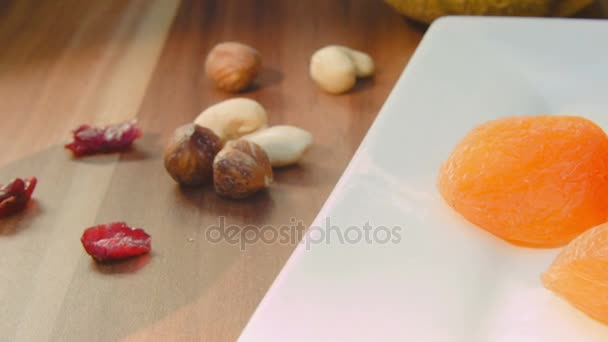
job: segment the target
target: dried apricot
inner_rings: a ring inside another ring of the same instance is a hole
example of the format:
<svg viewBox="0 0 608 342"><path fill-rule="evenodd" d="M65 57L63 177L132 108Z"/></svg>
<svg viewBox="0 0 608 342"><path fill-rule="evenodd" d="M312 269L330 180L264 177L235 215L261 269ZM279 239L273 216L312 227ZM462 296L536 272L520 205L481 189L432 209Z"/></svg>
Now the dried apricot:
<svg viewBox="0 0 608 342"><path fill-rule="evenodd" d="M558 294L586 314L608 325L608 224L603 224L585 232L580 235L564 248L547 271L542 276L543 285Z"/></svg>
<svg viewBox="0 0 608 342"><path fill-rule="evenodd" d="M482 124L474 128L458 143L445 163L441 166L438 182L439 191L446 202L469 221L497 236L518 245L537 247L550 247L564 245L589 228L608 220L608 138L603 130L591 121L581 117L571 116L542 115L503 118Z"/></svg>

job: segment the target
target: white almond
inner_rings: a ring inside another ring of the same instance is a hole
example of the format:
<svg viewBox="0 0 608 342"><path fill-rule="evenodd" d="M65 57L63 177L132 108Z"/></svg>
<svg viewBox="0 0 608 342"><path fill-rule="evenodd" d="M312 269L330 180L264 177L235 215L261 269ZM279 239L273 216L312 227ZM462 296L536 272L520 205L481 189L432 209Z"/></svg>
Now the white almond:
<svg viewBox="0 0 608 342"><path fill-rule="evenodd" d="M242 137L259 145L267 154L273 167L278 167L290 165L298 162L304 153L310 146L313 140L311 133L303 129L294 126L284 125L280 125L267 128Z"/></svg>

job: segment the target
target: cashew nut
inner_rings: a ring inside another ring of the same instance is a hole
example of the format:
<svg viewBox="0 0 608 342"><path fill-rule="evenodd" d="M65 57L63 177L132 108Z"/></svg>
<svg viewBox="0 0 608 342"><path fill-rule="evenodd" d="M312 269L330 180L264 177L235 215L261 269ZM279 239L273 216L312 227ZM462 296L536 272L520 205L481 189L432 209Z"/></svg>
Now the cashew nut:
<svg viewBox="0 0 608 342"><path fill-rule="evenodd" d="M298 162L306 150L312 143L312 135L307 131L294 126L284 125L280 125L264 129L245 136L242 138L259 145L267 154L273 167L278 167L290 165Z"/></svg>
<svg viewBox="0 0 608 342"><path fill-rule="evenodd" d="M371 57L364 53L344 46L334 45L330 45L318 50L312 55L310 65L310 76L316 82L319 87L328 92L336 94L343 93L351 89L355 85L357 77L366 77L371 76L374 72L374 63Z"/></svg>
<svg viewBox="0 0 608 342"><path fill-rule="evenodd" d="M194 123L210 129L224 141L236 139L246 134L250 133L267 126L267 114L265 109L257 102L253 100L245 98L234 98L216 104L209 107L205 110L195 119Z"/></svg>

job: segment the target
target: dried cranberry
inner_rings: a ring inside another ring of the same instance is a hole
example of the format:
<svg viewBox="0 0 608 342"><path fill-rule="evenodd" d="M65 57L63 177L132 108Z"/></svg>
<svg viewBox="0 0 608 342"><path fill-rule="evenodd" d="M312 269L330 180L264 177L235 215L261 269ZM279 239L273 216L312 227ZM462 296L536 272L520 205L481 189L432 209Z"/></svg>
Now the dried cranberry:
<svg viewBox="0 0 608 342"><path fill-rule="evenodd" d="M81 238L83 246L88 254L98 261L102 261L119 260L147 253L151 250L151 237L143 229L130 227L124 222L109 223L111 224L100 225L88 228L84 232Z"/></svg>
<svg viewBox="0 0 608 342"><path fill-rule="evenodd" d="M131 146L135 139L141 137L142 133L141 129L137 127L135 120L125 122L111 125L102 128L94 127L87 125L82 125L72 132L74 141L66 145L65 148L71 150L76 157L98 153L105 153L123 151Z"/></svg>
<svg viewBox="0 0 608 342"><path fill-rule="evenodd" d="M17 178L0 188L0 217L7 216L24 209L28 201L29 201L37 183L37 178L33 177L24 179Z"/></svg>

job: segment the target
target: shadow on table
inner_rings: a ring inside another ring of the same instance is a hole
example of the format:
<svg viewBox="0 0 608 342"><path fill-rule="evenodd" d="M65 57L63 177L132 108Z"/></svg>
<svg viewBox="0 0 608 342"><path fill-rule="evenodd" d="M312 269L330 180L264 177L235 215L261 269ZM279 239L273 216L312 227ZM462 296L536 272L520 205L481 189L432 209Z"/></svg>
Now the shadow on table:
<svg viewBox="0 0 608 342"><path fill-rule="evenodd" d="M263 67L255 81L252 86L245 90L244 93L250 92L254 92L265 89L265 88L278 85L282 81L284 77L282 72L275 68L267 67Z"/></svg>
<svg viewBox="0 0 608 342"><path fill-rule="evenodd" d="M0 236L8 236L18 234L22 230L26 229L32 226L33 221L44 212L42 204L36 198L32 198L24 209L7 217L0 218Z"/></svg>
<svg viewBox="0 0 608 342"><path fill-rule="evenodd" d="M109 275L120 274L132 274L136 273L144 267L149 263L154 254L152 251L151 253L139 256L134 257L124 260L119 261L103 262L96 262L95 260L91 260L90 265L91 265L90 269L95 272L99 272L103 274Z"/></svg>

